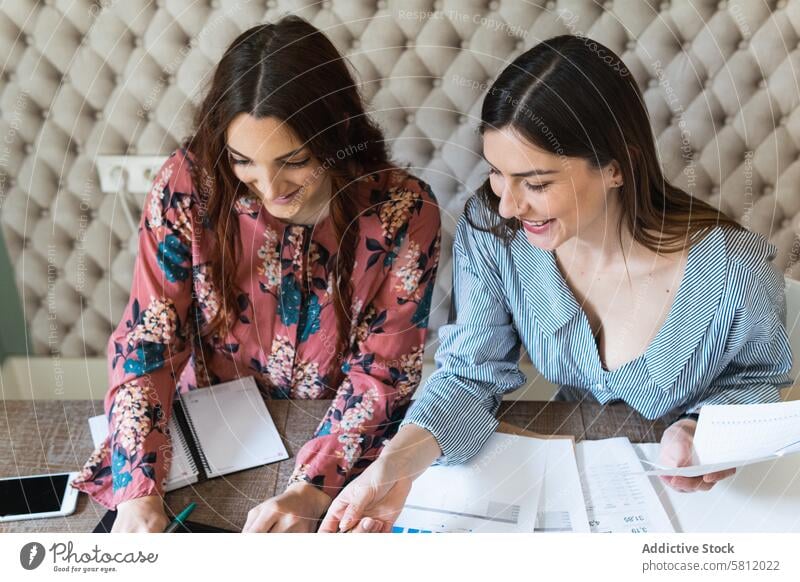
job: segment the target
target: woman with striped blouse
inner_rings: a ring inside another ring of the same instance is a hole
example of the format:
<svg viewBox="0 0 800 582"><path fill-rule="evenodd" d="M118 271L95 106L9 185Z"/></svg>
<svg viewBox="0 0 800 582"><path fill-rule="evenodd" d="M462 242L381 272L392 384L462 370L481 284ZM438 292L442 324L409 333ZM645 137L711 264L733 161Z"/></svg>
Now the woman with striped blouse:
<svg viewBox="0 0 800 582"><path fill-rule="evenodd" d="M343 490L328 512L320 530L388 531L402 508L413 479L437 459L440 464L464 463L478 452L497 426L495 415L503 395L526 383L517 365L523 345L538 370L550 381L561 386L560 399L594 398L601 403L622 400L646 417L671 422L661 441L661 462L675 466L689 464L697 414L705 404L741 404L778 401L780 388L790 383L791 354L786 333L782 275L770 263L776 249L761 236L747 231L725 215L666 181L659 166L646 106L634 79L613 51L589 39L563 35L532 48L507 67L489 90L482 108L483 153L490 167L488 179L467 205L454 242L453 318L441 330L437 366L395 437L372 466ZM683 491L707 490L733 470L692 478L664 478L669 485ZM694 182L691 163L685 173L689 187Z"/></svg>

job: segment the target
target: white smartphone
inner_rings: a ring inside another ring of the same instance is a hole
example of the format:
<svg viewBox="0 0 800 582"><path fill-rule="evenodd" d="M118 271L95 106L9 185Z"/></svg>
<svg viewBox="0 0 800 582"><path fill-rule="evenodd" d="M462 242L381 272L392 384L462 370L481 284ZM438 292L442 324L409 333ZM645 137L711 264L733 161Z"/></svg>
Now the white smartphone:
<svg viewBox="0 0 800 582"><path fill-rule="evenodd" d="M0 522L54 517L70 515L75 511L79 491L68 484L78 476L77 472L46 475L35 475L0 479Z"/></svg>

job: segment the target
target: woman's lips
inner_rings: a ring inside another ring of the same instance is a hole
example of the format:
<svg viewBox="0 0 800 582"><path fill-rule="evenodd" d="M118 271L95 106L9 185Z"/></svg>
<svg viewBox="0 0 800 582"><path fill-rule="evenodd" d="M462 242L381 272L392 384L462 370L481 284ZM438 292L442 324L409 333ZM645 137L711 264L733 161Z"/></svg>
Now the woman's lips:
<svg viewBox="0 0 800 582"><path fill-rule="evenodd" d="M524 220L521 220L524 229L528 232L535 234L542 234L548 231L548 230L554 221L554 219L549 219L545 221L540 221L532 222Z"/></svg>
<svg viewBox="0 0 800 582"><path fill-rule="evenodd" d="M290 203L296 196L299 193L300 189L298 189L293 192L284 196L275 199L270 202L278 205L284 205Z"/></svg>

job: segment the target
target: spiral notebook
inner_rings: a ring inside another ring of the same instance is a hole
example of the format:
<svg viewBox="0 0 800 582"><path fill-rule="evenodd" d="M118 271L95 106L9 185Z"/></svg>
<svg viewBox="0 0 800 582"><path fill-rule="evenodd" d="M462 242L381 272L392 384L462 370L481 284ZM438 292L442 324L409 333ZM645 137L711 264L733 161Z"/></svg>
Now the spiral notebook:
<svg viewBox="0 0 800 582"><path fill-rule="evenodd" d="M165 492L216 477L287 459L289 456L253 378L247 377L182 394L173 401L173 413L168 423L172 440L173 458L165 484ZM96 448L104 441L108 434L108 420L104 414L89 419L90 429Z"/></svg>

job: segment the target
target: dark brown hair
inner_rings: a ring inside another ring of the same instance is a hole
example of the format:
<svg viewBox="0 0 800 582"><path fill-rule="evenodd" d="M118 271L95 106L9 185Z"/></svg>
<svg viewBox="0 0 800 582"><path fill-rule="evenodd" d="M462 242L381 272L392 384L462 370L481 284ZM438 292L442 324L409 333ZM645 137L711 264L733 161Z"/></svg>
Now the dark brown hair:
<svg viewBox="0 0 800 582"><path fill-rule="evenodd" d="M504 69L488 91L482 106L480 133L511 127L526 140L542 150L568 158L581 158L597 169L617 160L623 176L623 185L619 188L622 210L621 222L618 226L621 240L623 225L627 226L636 241L654 252L678 252L700 240L711 228L721 224L742 228L738 223L717 209L667 182L659 165L647 110L640 91L633 77L616 54L596 41L584 37L562 35L541 43L519 56ZM498 213L499 202L487 179L477 192L484 211L483 226L470 221L474 227L494 234L507 244L521 227L518 218L504 219Z"/></svg>
<svg viewBox="0 0 800 582"><path fill-rule="evenodd" d="M331 257L333 277L333 301L339 335L336 351L342 357L348 342L351 319L352 288L351 277L359 232L357 218L361 210L351 185L360 176L386 167L389 163L383 133L367 116L356 84L342 57L327 37L311 24L296 16L288 16L275 23L256 26L242 33L228 48L216 68L210 88L196 115L194 135L185 143L194 157L193 180L204 209L205 220L211 223L212 241L210 252L211 281L221 292L222 309L202 330L203 338L221 332L226 334L230 323L238 315L237 288L235 281L236 266L241 250L234 203L248 189L234 174L226 151L226 130L235 116L244 113L257 118L274 117L284 122L323 165L331 178L333 195L330 206L331 221L338 243L338 252Z"/></svg>

